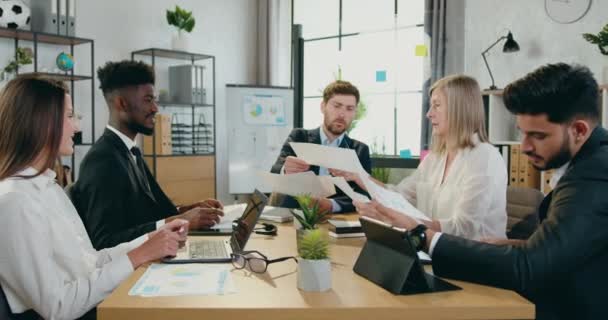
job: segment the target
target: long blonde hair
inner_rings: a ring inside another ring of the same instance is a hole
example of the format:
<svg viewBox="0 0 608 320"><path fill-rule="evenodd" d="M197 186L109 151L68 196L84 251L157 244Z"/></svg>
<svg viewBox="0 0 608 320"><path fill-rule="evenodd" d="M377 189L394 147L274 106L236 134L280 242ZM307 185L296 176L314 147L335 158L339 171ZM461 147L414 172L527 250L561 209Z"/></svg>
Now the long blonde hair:
<svg viewBox="0 0 608 320"><path fill-rule="evenodd" d="M485 113L480 89L478 83L474 78L463 75L451 75L436 81L430 89L429 94L430 96L434 90L439 90L446 95L447 101L447 112L448 132L445 138L440 138L436 136L432 137L431 152L442 153L449 149L463 149L468 147L472 147L476 144L472 137L476 133L480 142L488 142L485 121Z"/></svg>

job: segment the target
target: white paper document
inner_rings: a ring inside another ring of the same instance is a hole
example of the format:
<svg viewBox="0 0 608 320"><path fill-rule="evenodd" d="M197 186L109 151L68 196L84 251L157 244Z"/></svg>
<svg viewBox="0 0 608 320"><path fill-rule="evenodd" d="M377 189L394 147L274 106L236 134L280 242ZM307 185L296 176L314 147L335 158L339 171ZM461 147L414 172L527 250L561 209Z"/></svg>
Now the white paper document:
<svg viewBox="0 0 608 320"><path fill-rule="evenodd" d="M372 181L369 175L361 175L361 178L367 190L371 197L383 205L407 215L419 222L423 221L431 221L425 214L421 212L404 198L401 194L384 188Z"/></svg>
<svg viewBox="0 0 608 320"><path fill-rule="evenodd" d="M346 148L339 148L331 147L310 143L303 143L289 142L295 152L298 158L303 160L312 165L352 172L359 173L368 175L362 166L357 155L354 150Z"/></svg>
<svg viewBox="0 0 608 320"><path fill-rule="evenodd" d="M272 187L272 191L294 196L308 194L315 197L328 197L336 193L334 185L330 177L319 177L310 171L292 174L276 174L265 172L259 172L259 174L266 183Z"/></svg>
<svg viewBox="0 0 608 320"><path fill-rule="evenodd" d="M167 296L194 295L222 295L236 293L236 289L230 273L231 266L223 264L151 264L142 276L132 288L129 292L130 296L156 297Z"/></svg>
<svg viewBox="0 0 608 320"><path fill-rule="evenodd" d="M239 204L236 204L224 206L223 211L225 215L220 218L220 222L211 227L212 229L216 229L232 231L233 227L232 225L233 221L241 217L246 207L247 203L243 203Z"/></svg>
<svg viewBox="0 0 608 320"><path fill-rule="evenodd" d="M365 203L370 202L370 200L368 197L353 190L344 177L331 177L333 183L339 188L349 197L353 200Z"/></svg>

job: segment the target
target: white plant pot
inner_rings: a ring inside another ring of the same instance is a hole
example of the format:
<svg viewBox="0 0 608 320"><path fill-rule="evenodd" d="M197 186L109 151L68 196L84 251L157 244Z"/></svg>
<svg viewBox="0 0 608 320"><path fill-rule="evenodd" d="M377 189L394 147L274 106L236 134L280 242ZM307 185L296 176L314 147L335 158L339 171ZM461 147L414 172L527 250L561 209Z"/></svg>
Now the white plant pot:
<svg viewBox="0 0 608 320"><path fill-rule="evenodd" d="M171 45L172 43L172 49L178 51L188 51L189 49L189 41L188 36L186 33L182 32L178 32L178 33L173 35Z"/></svg>
<svg viewBox="0 0 608 320"><path fill-rule="evenodd" d="M298 288L304 291L326 291L330 289L332 285L331 276L331 265L329 259L319 260L300 259L298 263L298 272L297 274Z"/></svg>

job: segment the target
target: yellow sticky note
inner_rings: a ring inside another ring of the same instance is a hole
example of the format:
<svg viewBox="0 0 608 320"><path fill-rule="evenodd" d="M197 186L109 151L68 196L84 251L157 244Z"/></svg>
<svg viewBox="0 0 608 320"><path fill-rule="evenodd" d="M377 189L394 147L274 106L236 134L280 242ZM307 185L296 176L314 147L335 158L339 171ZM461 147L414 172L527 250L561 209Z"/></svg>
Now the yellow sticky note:
<svg viewBox="0 0 608 320"><path fill-rule="evenodd" d="M424 57L428 55L428 49L426 45L416 45L415 50L415 56L417 56Z"/></svg>

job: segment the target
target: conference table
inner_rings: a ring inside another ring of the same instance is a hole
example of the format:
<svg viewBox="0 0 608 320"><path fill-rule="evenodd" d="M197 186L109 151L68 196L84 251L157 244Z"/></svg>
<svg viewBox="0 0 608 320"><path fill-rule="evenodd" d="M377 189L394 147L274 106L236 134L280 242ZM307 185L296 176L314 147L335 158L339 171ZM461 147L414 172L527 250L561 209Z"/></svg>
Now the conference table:
<svg viewBox="0 0 608 320"><path fill-rule="evenodd" d="M179 296L167 297L147 297L129 296L128 292L142 275L147 267L140 267L104 301L98 307L98 320L147 319L151 320L184 319L239 319L250 320L299 319L303 320L344 319L535 319L535 306L515 292L466 282L448 280L464 290L412 295L394 295L353 272L353 267L366 238L330 238L330 249L332 269L332 289L325 292L307 292L297 289L297 263L291 260L269 265L267 272L263 274L252 273L246 269L238 270L231 268L231 275L238 292L225 295ZM278 224L278 236L272 236L253 234L246 246L246 250L258 250L270 258L296 255L296 232L292 224ZM353 219L357 215L348 215L340 218ZM427 272L433 272L428 265Z"/></svg>

